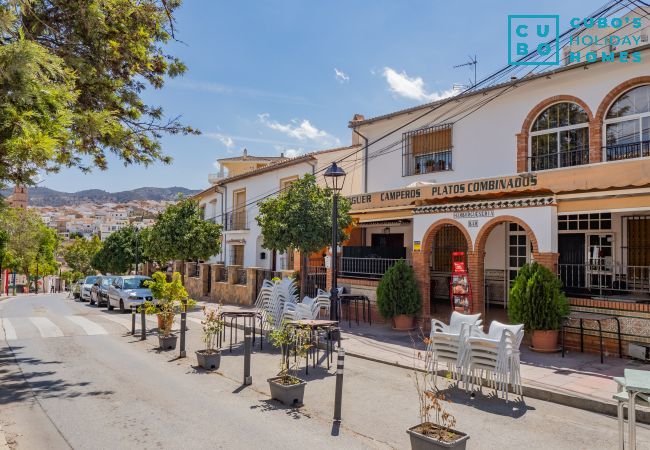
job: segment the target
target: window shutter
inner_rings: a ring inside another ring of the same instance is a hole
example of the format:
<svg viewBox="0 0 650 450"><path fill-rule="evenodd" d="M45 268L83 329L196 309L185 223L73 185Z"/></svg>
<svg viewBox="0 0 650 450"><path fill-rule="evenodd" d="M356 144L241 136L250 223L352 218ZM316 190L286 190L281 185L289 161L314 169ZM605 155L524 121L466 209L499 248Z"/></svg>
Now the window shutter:
<svg viewBox="0 0 650 450"><path fill-rule="evenodd" d="M451 127L447 127L421 134L412 135L411 138L412 151L413 155L417 155L433 153L450 149L451 147L452 138Z"/></svg>

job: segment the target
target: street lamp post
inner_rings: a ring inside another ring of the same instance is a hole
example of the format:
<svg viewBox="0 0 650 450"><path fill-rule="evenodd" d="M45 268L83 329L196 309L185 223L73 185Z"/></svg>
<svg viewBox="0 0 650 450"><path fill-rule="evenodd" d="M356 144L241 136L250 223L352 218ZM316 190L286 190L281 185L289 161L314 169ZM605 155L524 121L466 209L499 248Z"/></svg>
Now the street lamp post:
<svg viewBox="0 0 650 450"><path fill-rule="evenodd" d="M333 199L332 222L332 249L331 266L332 272L331 297L330 320L339 320L339 307L337 282L338 268L338 197L343 187L346 174L344 170L338 166L334 161L324 174L327 186L332 191Z"/></svg>

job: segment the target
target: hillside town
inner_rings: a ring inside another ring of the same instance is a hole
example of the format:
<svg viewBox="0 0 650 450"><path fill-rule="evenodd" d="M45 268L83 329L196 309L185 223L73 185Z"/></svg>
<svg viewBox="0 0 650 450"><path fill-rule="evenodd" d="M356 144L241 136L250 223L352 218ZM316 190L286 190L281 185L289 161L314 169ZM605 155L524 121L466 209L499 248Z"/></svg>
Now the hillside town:
<svg viewBox="0 0 650 450"><path fill-rule="evenodd" d="M492 64L499 68L479 77L478 56L448 66L472 72L474 77L445 91L432 90L421 77L371 63L370 53L432 61L441 78L445 48L420 55L429 46L412 29L439 39L459 31L431 21L449 14L446 4L428 4L416 12L378 2L374 12L350 2L345 13L321 5L242 8L241 4L185 6L178 2L108 0L88 8L36 0L5 10L7 44L0 45L0 74L6 59L9 90L0 87L0 123L26 123L31 127L5 127L7 167L0 166L0 189L14 188L0 204L0 399L0 449L80 448L393 449L650 449L650 5L640 0L611 0L590 13L569 2L540 2L547 14L520 14L501 4L475 6L465 14L483 36L504 32L483 18L498 15L509 32ZM184 189L171 200L87 201L88 195L113 195L100 188L79 190L85 200L70 204L75 194L41 187L43 194L58 193L56 206L30 205L29 190L45 174L65 186L53 173L75 167L86 173L88 161L103 170L128 171L108 166L112 157L128 166L169 164L194 188L137 188L132 191ZM342 91L333 103L319 76L306 76L317 60L308 59L331 23L354 53L334 52L345 61L360 60L361 70L335 68L329 82ZM171 50L211 74L219 66L221 45L229 50L228 66L235 71L264 59L272 70L231 73L230 83L169 81L187 68ZM145 81L174 106L193 99L186 109L215 127L204 133L144 101ZM410 41L381 41L369 48L357 33L360 18L383 31L362 30L381 40L388 16L399 23ZM273 24L273 33L259 35L255 27L221 41L216 34L248 22ZM312 62L270 90L287 53L290 61ZM214 38L199 56L176 44L182 22L191 43ZM335 135L293 111L318 111L325 103L329 129L344 129ZM377 101L376 80L387 83L391 98ZM265 46L285 30L292 45ZM255 89L235 84L250 76ZM280 120L275 102L289 110ZM199 143L190 152L177 142ZM175 161L162 150L173 149Z"/></svg>

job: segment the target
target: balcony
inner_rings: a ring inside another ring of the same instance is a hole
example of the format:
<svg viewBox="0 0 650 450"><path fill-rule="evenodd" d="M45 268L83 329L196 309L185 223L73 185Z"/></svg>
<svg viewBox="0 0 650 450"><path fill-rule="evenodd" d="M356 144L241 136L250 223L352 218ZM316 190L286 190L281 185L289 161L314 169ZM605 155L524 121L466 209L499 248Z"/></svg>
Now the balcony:
<svg viewBox="0 0 650 450"><path fill-rule="evenodd" d="M239 211L232 211L225 214L225 231L234 231L249 230L249 224L247 219L247 215L245 210Z"/></svg>
<svg viewBox="0 0 650 450"><path fill-rule="evenodd" d="M568 167L589 164L589 148L585 146L574 150L544 154L533 155L529 157L529 165L530 171L538 171L555 169L564 167Z"/></svg>
<svg viewBox="0 0 650 450"><path fill-rule="evenodd" d="M650 139L636 142L612 145L607 145L604 150L606 161L613 161L637 158L650 156Z"/></svg>
<svg viewBox="0 0 650 450"><path fill-rule="evenodd" d="M228 173L223 170L219 171L221 172L208 174L208 182L213 185L216 184L223 179L228 177Z"/></svg>

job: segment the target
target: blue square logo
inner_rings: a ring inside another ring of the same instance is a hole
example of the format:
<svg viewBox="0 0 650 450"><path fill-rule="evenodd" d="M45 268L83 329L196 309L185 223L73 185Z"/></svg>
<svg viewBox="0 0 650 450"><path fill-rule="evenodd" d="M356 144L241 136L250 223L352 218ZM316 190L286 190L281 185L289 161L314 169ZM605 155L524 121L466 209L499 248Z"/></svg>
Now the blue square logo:
<svg viewBox="0 0 650 450"><path fill-rule="evenodd" d="M559 15L508 15L508 64L513 65L560 65L559 26ZM530 60L522 60L526 55L532 54Z"/></svg>

